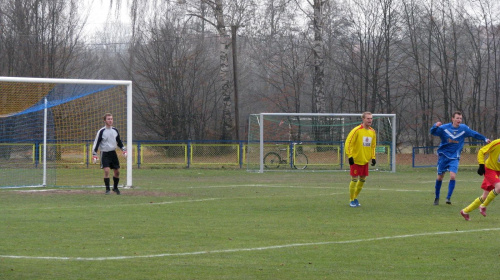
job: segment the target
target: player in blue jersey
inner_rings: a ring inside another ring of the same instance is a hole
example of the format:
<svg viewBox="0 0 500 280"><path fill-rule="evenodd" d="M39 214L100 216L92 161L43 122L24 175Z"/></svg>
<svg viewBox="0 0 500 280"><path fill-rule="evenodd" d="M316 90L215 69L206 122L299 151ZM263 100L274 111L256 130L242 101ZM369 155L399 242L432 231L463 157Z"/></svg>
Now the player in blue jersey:
<svg viewBox="0 0 500 280"><path fill-rule="evenodd" d="M436 136L440 137L441 141L437 151L438 155L437 172L437 177L435 185L435 196L434 205L439 205L440 191L444 175L448 170L450 173L450 179L448 187L448 193L446 199L446 204L451 204L451 196L455 187L455 180L458 169L460 157L464 143L465 138L470 137L490 143L491 141L481 134L471 129L466 125L461 123L462 121L462 113L459 111L455 111L452 116L452 122L447 124L442 124L440 121L435 123L430 130L430 134Z"/></svg>

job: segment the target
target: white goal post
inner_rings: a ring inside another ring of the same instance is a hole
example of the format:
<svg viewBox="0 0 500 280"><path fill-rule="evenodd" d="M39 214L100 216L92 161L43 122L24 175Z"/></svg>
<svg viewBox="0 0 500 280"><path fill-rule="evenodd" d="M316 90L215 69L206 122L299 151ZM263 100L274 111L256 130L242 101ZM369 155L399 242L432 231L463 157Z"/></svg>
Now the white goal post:
<svg viewBox="0 0 500 280"><path fill-rule="evenodd" d="M11 177L38 177L39 171L34 172L30 170L43 170L43 176L38 184L36 181L27 183L15 181L7 182L7 186L47 186L47 166L56 166L84 168L89 166L89 154L95 134L104 125L103 118L104 113L112 113L115 118L115 124L121 127L120 132L123 142L127 145L128 155L126 162L126 182L123 186L132 187L133 146L132 129L132 82L124 80L60 79L53 78L0 77L0 91L2 95L0 114L0 172ZM27 175L21 173L21 168ZM62 167L51 167L55 169Z"/></svg>
<svg viewBox="0 0 500 280"><path fill-rule="evenodd" d="M278 170L298 170L303 169L315 171L348 170L348 166L343 148L345 139L352 128L360 124L362 113L262 113L249 115L248 142L246 152L247 170L260 172ZM374 120L372 126L377 131L377 166L373 170L396 172L396 114L377 114L373 113Z"/></svg>

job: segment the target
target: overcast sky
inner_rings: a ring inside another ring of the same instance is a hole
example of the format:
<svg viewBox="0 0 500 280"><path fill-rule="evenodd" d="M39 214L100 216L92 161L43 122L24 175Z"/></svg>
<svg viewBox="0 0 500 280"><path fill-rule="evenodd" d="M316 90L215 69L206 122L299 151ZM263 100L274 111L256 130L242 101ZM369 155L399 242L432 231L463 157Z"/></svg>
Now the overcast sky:
<svg viewBox="0 0 500 280"><path fill-rule="evenodd" d="M84 29L86 33L91 33L95 31L102 30L105 26L108 21L113 22L119 21L126 25L130 23L129 11L127 10L126 1L122 1L122 3L119 20L116 18L116 14L113 8L110 14L110 0L82 0L83 6L82 13L82 17L88 14L88 18ZM114 2L113 7L116 6ZM113 0L116 1L121 1L119 0Z"/></svg>

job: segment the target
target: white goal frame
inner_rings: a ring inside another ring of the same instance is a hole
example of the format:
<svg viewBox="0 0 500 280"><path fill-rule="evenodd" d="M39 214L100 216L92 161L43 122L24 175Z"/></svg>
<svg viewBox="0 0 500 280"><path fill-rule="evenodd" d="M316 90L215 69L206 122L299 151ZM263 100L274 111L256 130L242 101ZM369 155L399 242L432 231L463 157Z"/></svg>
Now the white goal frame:
<svg viewBox="0 0 500 280"><path fill-rule="evenodd" d="M127 106L126 110L127 114L127 149L128 153L127 160L127 178L126 187L133 187L132 176L133 143L132 124L132 81L126 80L103 80L81 79L44 78L36 78L14 77L4 77L0 76L0 81L6 82L27 83L44 83L67 84L80 84L103 85L113 85L126 86L127 102ZM44 115L44 149L46 149L47 131L46 133L47 123L46 115L47 110L47 106L46 104ZM46 170L47 166L46 161L46 152L44 152L43 165L43 187L46 187Z"/></svg>
<svg viewBox="0 0 500 280"><path fill-rule="evenodd" d="M302 113L261 113L258 114L260 126L259 127L260 131L259 134L259 173L263 173L264 171L264 116L286 116L309 117L361 117L362 113ZM391 151L392 165L391 172L396 172L396 114L371 114L375 117L387 117L391 118L392 126L391 136L392 140L391 145Z"/></svg>

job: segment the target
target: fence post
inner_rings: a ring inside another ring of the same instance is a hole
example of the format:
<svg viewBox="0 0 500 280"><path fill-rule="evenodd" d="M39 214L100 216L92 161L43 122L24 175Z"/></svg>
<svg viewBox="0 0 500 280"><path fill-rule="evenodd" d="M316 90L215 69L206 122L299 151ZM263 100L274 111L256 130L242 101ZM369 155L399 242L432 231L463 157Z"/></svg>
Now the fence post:
<svg viewBox="0 0 500 280"><path fill-rule="evenodd" d="M137 164L139 169L140 169L141 163L141 151L142 153L141 146L141 142L139 141L137 141ZM131 156L133 156L132 154ZM132 144L133 146L133 143Z"/></svg>
<svg viewBox="0 0 500 280"><path fill-rule="evenodd" d="M243 164L243 141L240 140L239 143L239 151L238 155L239 159L239 163L240 169L242 168Z"/></svg>
<svg viewBox="0 0 500 280"><path fill-rule="evenodd" d="M90 148L89 150L90 146L89 141L86 141L86 164L87 168L89 168L90 160L89 152L90 153L91 153Z"/></svg>
<svg viewBox="0 0 500 280"><path fill-rule="evenodd" d="M345 155L344 146L344 142L341 142L340 145L340 168L343 169L344 167L343 168L344 163L343 161L345 156L343 155Z"/></svg>
<svg viewBox="0 0 500 280"><path fill-rule="evenodd" d="M34 158L35 164L35 168L39 167L38 166L39 160L38 162L39 156L39 141L35 141L35 153L34 157L36 158Z"/></svg>
<svg viewBox="0 0 500 280"><path fill-rule="evenodd" d="M187 143L187 168L190 168L191 158L192 149L191 144L191 140L188 140Z"/></svg>

